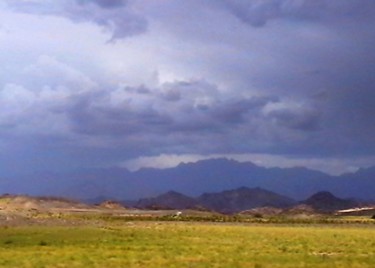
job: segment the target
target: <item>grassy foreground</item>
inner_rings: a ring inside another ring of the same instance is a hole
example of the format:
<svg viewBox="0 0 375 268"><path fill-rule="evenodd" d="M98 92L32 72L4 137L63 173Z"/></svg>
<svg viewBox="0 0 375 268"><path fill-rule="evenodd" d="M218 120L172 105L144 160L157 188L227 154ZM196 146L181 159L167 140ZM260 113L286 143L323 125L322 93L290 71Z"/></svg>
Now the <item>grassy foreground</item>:
<svg viewBox="0 0 375 268"><path fill-rule="evenodd" d="M54 226L0 227L0 267L257 267L374 267L375 259L375 228L371 226L334 226L324 225L288 226L221 224L169 222L129 222L122 225L106 225L99 227L58 227Z"/></svg>

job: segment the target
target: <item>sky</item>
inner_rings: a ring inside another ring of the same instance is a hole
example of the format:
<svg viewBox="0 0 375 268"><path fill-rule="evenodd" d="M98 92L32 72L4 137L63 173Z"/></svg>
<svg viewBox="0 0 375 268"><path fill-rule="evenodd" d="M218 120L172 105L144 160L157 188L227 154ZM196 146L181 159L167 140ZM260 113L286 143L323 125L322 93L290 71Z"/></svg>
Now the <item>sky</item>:
<svg viewBox="0 0 375 268"><path fill-rule="evenodd" d="M122 166L134 170L143 166L168 167L183 161L193 161L214 157L226 157L243 161L250 161L265 166L304 166L335 174L375 165L375 0L115 0L2 0L0 4L0 147L0 176L46 171L62 172L82 168Z"/></svg>

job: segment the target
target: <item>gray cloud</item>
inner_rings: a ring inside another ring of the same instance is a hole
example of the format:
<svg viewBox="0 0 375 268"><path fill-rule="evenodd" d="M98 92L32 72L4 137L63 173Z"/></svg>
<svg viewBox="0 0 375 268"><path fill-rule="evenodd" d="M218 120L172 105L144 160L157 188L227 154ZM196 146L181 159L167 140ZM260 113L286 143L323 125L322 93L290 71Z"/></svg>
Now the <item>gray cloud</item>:
<svg viewBox="0 0 375 268"><path fill-rule="evenodd" d="M351 18L355 20L367 18L372 15L375 8L374 2L370 0L362 0L358 1L354 0L337 1L321 0L255 0L249 1L223 0L222 2L226 8L227 8L242 21L256 27L264 26L270 20L285 18L304 20L339 20Z"/></svg>
<svg viewBox="0 0 375 268"><path fill-rule="evenodd" d="M144 87L128 87L111 91L103 91L93 94L89 93L74 97L74 103L69 109L69 116L73 125L74 131L88 135L106 135L113 136L144 135L146 140L149 134L157 134L163 137L177 133L188 136L194 133L198 135L205 132L226 131L228 124L246 124L254 118L262 116L261 110L267 103L278 101L272 97L262 97L229 99L217 90L214 85L199 81L184 81L166 84L157 89L148 89ZM180 97L171 99L171 91Z"/></svg>
<svg viewBox="0 0 375 268"><path fill-rule="evenodd" d="M276 97L252 97L254 98L240 99L230 100L217 107L214 107L212 113L213 117L220 121L228 124L228 125L236 123L243 123L253 117L257 117L261 116L261 112L264 107L269 103L277 102L280 100Z"/></svg>
<svg viewBox="0 0 375 268"><path fill-rule="evenodd" d="M144 33L147 29L148 24L145 18L135 13L132 9L128 1L118 0L97 0L93 1L81 0L64 0L57 3L54 1L40 1L22 2L10 1L6 0L7 5L17 11L34 14L39 14L65 17L75 22L92 22L102 27L111 33L112 37L111 38L112 41L139 34Z"/></svg>
<svg viewBox="0 0 375 268"><path fill-rule="evenodd" d="M276 123L282 126L293 129L305 131L312 131L319 130L320 116L319 112L315 110L310 111L304 109L300 110L286 109L275 110L270 112L269 115Z"/></svg>

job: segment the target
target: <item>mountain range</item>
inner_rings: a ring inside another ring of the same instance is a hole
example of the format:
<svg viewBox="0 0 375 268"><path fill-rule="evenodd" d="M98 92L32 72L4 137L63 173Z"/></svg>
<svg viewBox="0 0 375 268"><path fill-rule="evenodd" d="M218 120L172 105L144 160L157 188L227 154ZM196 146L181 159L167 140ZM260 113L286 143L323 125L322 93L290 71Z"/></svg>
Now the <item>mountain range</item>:
<svg viewBox="0 0 375 268"><path fill-rule="evenodd" d="M288 168L268 168L259 166L249 162L239 162L223 158L198 161L194 163L182 163L175 167L163 169L145 168L132 172L124 168L102 168L77 170L69 173L42 173L0 180L0 193L39 195L49 195L60 196L84 200L102 197L106 199L133 200L155 196L171 191L175 191L190 196L197 197L207 192L216 192L243 187L255 188L259 187L296 200L303 200L320 191L328 191L341 198L355 198L365 200L375 200L375 167L365 169L361 169L356 172L338 176L334 176L302 167Z"/></svg>
<svg viewBox="0 0 375 268"><path fill-rule="evenodd" d="M205 193L196 198L190 197L174 191L170 191L161 195L154 197L141 199L137 202L133 203L133 206L143 209L204 209L222 213L237 213L257 209L254 211L265 210L278 210L279 213L287 211L289 212L297 210L304 213L307 211L318 213L331 213L339 210L363 206L361 202L351 199L344 199L336 197L332 193L324 191L316 193L305 200L298 202L288 197L260 188L255 188L239 187L241 188L214 193Z"/></svg>
<svg viewBox="0 0 375 268"><path fill-rule="evenodd" d="M174 191L170 191L157 197L141 199L136 203L134 203L136 207L148 209L206 209L223 213L234 213L253 208L269 206L271 207L280 208L289 207L297 203L293 199L259 188L253 188L242 187L232 190L228 190L216 193L205 193L196 198L190 197Z"/></svg>

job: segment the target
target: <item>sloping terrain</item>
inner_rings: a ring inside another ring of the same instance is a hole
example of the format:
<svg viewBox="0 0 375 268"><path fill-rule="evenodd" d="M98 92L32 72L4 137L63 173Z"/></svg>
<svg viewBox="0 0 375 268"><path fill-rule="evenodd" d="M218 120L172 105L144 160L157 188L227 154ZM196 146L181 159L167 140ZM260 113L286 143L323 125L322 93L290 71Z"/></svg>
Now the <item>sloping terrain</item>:
<svg viewBox="0 0 375 268"><path fill-rule="evenodd" d="M53 209L87 209L91 207L87 205L73 200L63 198L51 197L33 197L21 195L22 196L4 195L0 197L0 209L5 210L30 210L47 211Z"/></svg>

